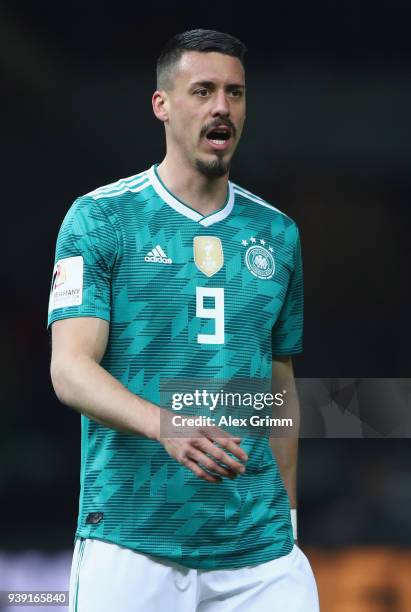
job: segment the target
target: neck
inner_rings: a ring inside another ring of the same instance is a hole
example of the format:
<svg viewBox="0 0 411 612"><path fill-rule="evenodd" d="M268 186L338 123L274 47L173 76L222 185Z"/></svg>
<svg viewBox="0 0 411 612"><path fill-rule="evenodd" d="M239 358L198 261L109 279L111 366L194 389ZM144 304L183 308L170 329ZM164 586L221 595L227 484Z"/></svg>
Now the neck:
<svg viewBox="0 0 411 612"><path fill-rule="evenodd" d="M167 154L163 161L157 168L158 175L169 191L171 192L182 201L201 214L205 216L223 207L227 197L228 179L228 174L218 178L208 178L203 175L194 167L188 166L187 162L178 159L174 156Z"/></svg>

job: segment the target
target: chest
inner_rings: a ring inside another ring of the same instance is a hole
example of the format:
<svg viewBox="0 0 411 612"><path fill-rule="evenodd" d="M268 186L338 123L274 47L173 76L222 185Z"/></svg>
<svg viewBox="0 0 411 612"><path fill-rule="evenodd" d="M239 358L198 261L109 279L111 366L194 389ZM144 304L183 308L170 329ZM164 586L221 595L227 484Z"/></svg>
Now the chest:
<svg viewBox="0 0 411 612"><path fill-rule="evenodd" d="M113 284L115 296L127 294L127 302L140 305L153 321L166 316L177 325L182 324L186 325L198 318L214 319L213 329L228 329L231 324L241 320L243 326L264 327L269 330L275 322L284 300L293 266L291 251L283 246L280 233L276 234L271 228L250 219L239 220L235 218L208 227L168 214L158 214L150 218L145 217L144 223L138 219L123 228L123 252L116 263Z"/></svg>

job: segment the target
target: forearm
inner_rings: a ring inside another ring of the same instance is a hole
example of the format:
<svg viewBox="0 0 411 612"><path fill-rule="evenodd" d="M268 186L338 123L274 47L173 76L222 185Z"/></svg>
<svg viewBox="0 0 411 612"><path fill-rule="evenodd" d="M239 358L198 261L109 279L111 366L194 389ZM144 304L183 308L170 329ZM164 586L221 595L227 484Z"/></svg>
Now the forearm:
<svg viewBox="0 0 411 612"><path fill-rule="evenodd" d="M86 416L105 426L127 433L141 435L153 439L159 439L161 408L128 391L124 386L95 361L91 358L86 356L77 356L69 362L65 359L63 364L57 360L52 360L51 367L51 376L56 394L61 402L75 409Z"/></svg>
<svg viewBox="0 0 411 612"><path fill-rule="evenodd" d="M298 451L298 439L294 438L278 438L272 437L270 440L270 445L277 462L281 477L288 494L291 508L297 508L297 489L296 485L297 473Z"/></svg>
<svg viewBox="0 0 411 612"><path fill-rule="evenodd" d="M277 462L281 477L288 494L291 508L297 508L297 488L296 484L297 478L298 448L300 420L300 410L298 397L295 382L291 358L287 357L277 357L272 364L273 394L280 389L287 391L284 395L285 399L283 406L279 407L273 406L273 417L288 419L292 420L292 426L284 430L287 437L281 437L281 431L275 429L271 432L270 441L270 445Z"/></svg>

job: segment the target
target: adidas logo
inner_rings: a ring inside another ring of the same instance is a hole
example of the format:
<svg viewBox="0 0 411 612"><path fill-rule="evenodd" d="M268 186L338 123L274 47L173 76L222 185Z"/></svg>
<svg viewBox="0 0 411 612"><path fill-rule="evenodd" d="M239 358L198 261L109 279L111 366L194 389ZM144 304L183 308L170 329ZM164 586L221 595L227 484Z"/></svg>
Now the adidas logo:
<svg viewBox="0 0 411 612"><path fill-rule="evenodd" d="M170 264L172 263L172 259L167 257L167 256L159 244L153 250L148 252L144 259L147 262L155 262L159 263Z"/></svg>

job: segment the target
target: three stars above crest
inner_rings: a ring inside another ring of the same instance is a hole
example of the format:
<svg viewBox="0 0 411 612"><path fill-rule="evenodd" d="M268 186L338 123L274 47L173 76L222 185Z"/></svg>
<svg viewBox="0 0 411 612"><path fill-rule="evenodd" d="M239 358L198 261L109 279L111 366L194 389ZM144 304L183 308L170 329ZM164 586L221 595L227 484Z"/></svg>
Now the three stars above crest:
<svg viewBox="0 0 411 612"><path fill-rule="evenodd" d="M249 242L253 244L255 244L257 241L255 237L250 237L248 241L244 239L241 242L243 246L248 246L248 244ZM266 243L267 242L263 239L260 239L259 242L263 247ZM270 252L273 252L273 249L270 245L268 248Z"/></svg>

